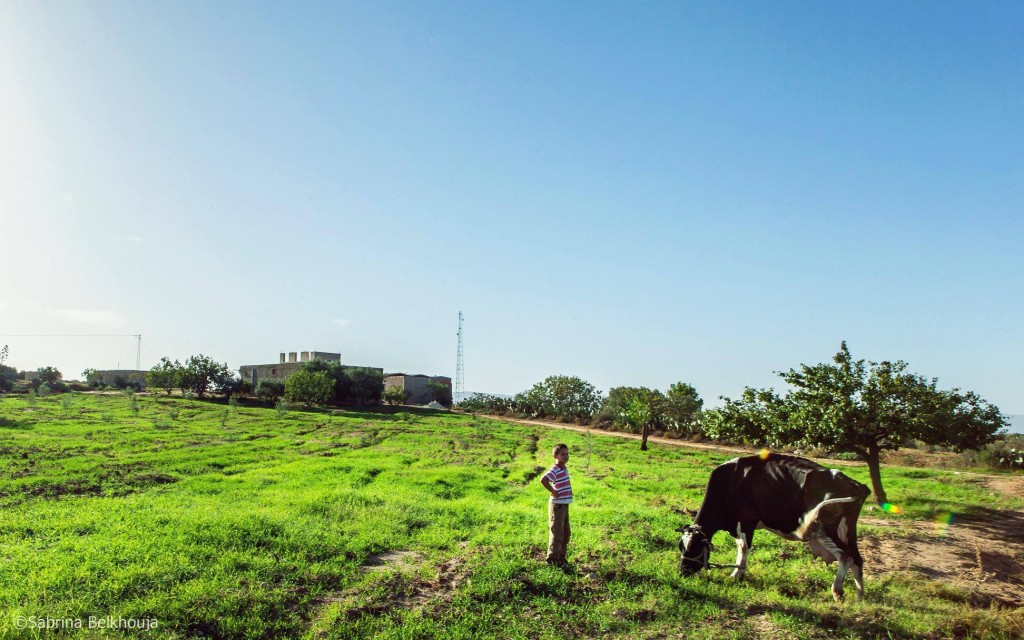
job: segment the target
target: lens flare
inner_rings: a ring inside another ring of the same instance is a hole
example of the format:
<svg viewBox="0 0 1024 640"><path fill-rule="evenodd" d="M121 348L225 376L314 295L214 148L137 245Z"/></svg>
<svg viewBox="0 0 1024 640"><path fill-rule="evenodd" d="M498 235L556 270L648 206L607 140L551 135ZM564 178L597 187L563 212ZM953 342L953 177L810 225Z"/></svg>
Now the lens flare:
<svg viewBox="0 0 1024 640"><path fill-rule="evenodd" d="M758 455L759 455L760 459L765 460L767 460L770 454L770 451L766 448L761 450L760 451Z"/></svg>
<svg viewBox="0 0 1024 640"><path fill-rule="evenodd" d="M897 505L889 503L884 503L880 506L885 512L895 514L900 514L903 512L902 508Z"/></svg>
<svg viewBox="0 0 1024 640"><path fill-rule="evenodd" d="M936 514L935 519L936 530L943 535L947 534L950 527L955 521L954 513L943 511Z"/></svg>

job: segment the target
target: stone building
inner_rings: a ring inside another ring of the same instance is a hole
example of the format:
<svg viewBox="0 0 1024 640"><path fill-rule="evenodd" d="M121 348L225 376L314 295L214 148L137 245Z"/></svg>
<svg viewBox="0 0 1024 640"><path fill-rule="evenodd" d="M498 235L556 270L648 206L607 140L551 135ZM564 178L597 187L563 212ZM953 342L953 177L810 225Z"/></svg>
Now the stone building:
<svg viewBox="0 0 1024 640"><path fill-rule="evenodd" d="M287 352L280 353L279 362L271 364L251 365L242 365L239 370L241 379L250 383L254 392L259 382L263 380L269 380L284 382L287 377L301 369L304 363L313 360L331 361L341 363L341 355L337 353L313 351ZM346 364L345 368L359 368L375 370L383 376L383 369L371 367L357 367Z"/></svg>
<svg viewBox="0 0 1024 640"><path fill-rule="evenodd" d="M280 353L279 362L271 364L249 365L244 365L239 368L241 380L250 382L254 391L259 381L264 380L271 380L282 382L289 376L302 368L303 363L312 360L319 360L341 362L341 354L335 353L311 351Z"/></svg>
<svg viewBox="0 0 1024 640"><path fill-rule="evenodd" d="M427 383L443 384L448 387L450 396L452 385L451 378L443 376L429 376L422 374L389 373L384 376L385 389L397 387L403 389L406 393L406 404L413 405L425 405L434 400L434 393Z"/></svg>

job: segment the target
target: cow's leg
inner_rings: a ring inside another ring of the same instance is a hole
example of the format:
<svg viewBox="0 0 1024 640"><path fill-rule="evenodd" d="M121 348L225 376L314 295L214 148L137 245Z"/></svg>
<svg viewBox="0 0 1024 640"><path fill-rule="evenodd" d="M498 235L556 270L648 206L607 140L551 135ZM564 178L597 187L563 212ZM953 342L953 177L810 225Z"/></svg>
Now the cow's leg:
<svg viewBox="0 0 1024 640"><path fill-rule="evenodd" d="M862 602L863 598L863 582L862 565L856 562L856 559L852 564L852 576L856 586L856 598L858 603Z"/></svg>
<svg viewBox="0 0 1024 640"><path fill-rule="evenodd" d="M849 517L850 525L848 533L850 542L852 561L852 576L855 583L858 603L863 601L863 558L860 554L857 542L857 533L856 529L857 519L857 512L853 512ZM857 508L859 512L859 504Z"/></svg>
<svg viewBox="0 0 1024 640"><path fill-rule="evenodd" d="M730 576L740 580L745 574L747 558L752 542L754 526L744 526L743 523L738 523L735 536L737 545L737 556L734 570Z"/></svg>
<svg viewBox="0 0 1024 640"><path fill-rule="evenodd" d="M843 583L847 572L853 559L849 556L844 554L839 558L838 565L837 574L832 586L832 592L833 596L837 602L842 602L844 595Z"/></svg>

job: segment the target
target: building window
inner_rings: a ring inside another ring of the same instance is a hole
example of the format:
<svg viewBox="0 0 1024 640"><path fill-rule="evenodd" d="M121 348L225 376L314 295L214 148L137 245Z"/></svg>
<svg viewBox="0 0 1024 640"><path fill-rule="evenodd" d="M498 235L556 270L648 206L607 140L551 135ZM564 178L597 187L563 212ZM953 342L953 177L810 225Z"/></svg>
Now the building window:
<svg viewBox="0 0 1024 640"><path fill-rule="evenodd" d="M272 368L271 370L271 374L272 376L276 376L276 372L277 372L276 368Z"/></svg>

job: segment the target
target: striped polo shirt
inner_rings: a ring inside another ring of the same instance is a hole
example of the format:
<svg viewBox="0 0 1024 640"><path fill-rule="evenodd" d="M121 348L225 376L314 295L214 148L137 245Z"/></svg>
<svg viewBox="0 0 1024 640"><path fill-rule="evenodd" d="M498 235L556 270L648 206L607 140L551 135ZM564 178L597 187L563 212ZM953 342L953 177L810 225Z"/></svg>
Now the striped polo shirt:
<svg viewBox="0 0 1024 640"><path fill-rule="evenodd" d="M549 501L554 504L570 504L573 500L573 494L570 481L570 477L567 469L563 468L556 464L543 476L552 484L557 493L557 497L551 496Z"/></svg>

